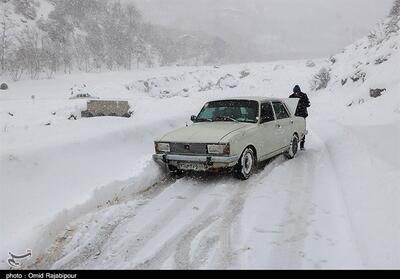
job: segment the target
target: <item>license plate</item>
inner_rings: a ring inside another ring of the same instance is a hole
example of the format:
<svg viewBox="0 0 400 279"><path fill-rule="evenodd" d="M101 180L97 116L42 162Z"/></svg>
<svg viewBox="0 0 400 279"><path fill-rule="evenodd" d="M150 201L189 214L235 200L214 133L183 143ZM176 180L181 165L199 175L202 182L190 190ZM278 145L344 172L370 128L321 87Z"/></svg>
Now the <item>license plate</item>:
<svg viewBox="0 0 400 279"><path fill-rule="evenodd" d="M206 171L207 169L208 168L204 165L206 164L194 163L178 163L178 168L182 170L200 171Z"/></svg>

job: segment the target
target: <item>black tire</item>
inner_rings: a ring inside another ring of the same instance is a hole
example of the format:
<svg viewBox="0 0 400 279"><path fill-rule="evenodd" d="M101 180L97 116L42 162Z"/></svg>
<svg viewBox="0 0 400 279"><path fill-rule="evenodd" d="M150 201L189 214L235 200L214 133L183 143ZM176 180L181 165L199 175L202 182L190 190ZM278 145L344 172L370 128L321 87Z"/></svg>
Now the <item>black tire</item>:
<svg viewBox="0 0 400 279"><path fill-rule="evenodd" d="M6 83L2 83L0 87L1 90L8 90L8 85Z"/></svg>
<svg viewBox="0 0 400 279"><path fill-rule="evenodd" d="M255 168L256 164L256 157L253 150L252 149L248 147L243 152L237 164L234 168L234 172L233 173L235 178L242 180L248 180L251 176Z"/></svg>
<svg viewBox="0 0 400 279"><path fill-rule="evenodd" d="M290 159L294 159L299 149L299 139L297 135L295 134L294 134L291 141L290 146L288 150L285 154L286 158Z"/></svg>

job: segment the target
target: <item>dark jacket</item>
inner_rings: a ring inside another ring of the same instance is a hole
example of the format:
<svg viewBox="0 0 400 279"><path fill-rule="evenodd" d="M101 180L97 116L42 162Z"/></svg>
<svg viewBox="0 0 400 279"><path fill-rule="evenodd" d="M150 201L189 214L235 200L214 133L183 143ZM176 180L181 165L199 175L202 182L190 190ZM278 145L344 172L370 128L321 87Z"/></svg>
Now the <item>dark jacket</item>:
<svg viewBox="0 0 400 279"><path fill-rule="evenodd" d="M308 116L308 112L307 108L311 106L308 96L304 93L300 92L298 93L294 93L288 98L298 98L300 99L295 115L299 117L307 118Z"/></svg>

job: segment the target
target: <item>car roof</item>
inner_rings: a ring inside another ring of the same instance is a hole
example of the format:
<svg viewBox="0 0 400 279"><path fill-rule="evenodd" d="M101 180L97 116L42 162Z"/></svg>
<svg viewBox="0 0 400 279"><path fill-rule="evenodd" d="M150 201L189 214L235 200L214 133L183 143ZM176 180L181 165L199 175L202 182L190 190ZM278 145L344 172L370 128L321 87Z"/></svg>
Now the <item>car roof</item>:
<svg viewBox="0 0 400 279"><path fill-rule="evenodd" d="M212 101L221 101L238 100L242 100L255 101L260 103L262 102L277 101L281 102L285 100L284 99L274 98L257 96L255 97L238 97L222 99L214 100Z"/></svg>

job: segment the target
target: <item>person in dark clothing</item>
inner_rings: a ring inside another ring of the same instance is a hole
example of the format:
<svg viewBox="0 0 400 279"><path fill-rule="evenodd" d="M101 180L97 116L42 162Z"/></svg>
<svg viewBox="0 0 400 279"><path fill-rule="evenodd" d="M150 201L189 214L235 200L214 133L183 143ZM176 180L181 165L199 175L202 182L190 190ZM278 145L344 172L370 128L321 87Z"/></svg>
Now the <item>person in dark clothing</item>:
<svg viewBox="0 0 400 279"><path fill-rule="evenodd" d="M311 106L309 99L307 95L301 91L300 85L296 85L293 90L293 94L288 97L291 98L298 98L300 99L296 111L295 115L299 117L302 117L306 119L308 116L308 112L307 108ZM305 135L304 137L300 143L300 147L303 151L304 150L305 142Z"/></svg>

